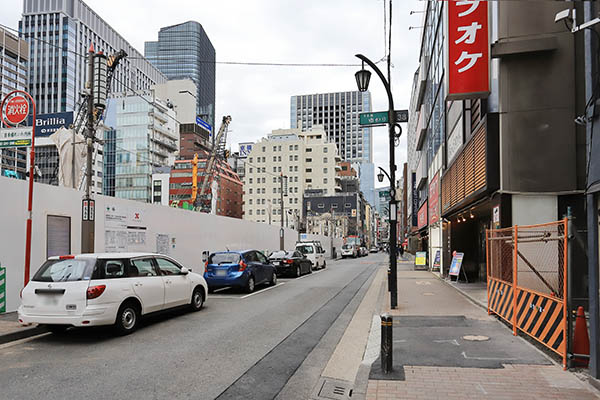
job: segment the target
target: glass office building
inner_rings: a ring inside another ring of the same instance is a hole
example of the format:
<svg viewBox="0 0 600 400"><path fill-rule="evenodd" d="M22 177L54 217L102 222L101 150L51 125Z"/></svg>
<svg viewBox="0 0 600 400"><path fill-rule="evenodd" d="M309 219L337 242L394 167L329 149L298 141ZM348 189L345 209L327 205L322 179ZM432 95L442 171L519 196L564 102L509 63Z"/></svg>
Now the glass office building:
<svg viewBox="0 0 600 400"><path fill-rule="evenodd" d="M122 91L128 88L136 90L149 89L152 85L166 82L166 77L150 63L117 32L81 0L57 0L49 1L23 0L23 18L19 23L20 37L29 43L30 50L29 91L36 102L38 114L75 111L87 78L86 54L92 43L96 52L101 51L109 55L114 54L122 48L129 55L117 68L112 84L113 91Z"/></svg>
<svg viewBox="0 0 600 400"><path fill-rule="evenodd" d="M105 133L105 144L104 151L107 156L104 165L104 194L116 197L152 203L152 179L153 167L168 165L174 161L175 155L179 148L179 126L176 120L176 112L155 98L152 91L144 91L141 96L133 95L125 93L116 95L109 100L106 117L106 125L112 128Z"/></svg>
<svg viewBox="0 0 600 400"><path fill-rule="evenodd" d="M196 97L197 113L214 128L215 119L214 114L215 106L216 52L211 42L201 24L194 21L189 21L181 24L161 28L158 35L158 41L146 42L144 51L146 58L171 80L188 78L193 80L197 87Z"/></svg>
<svg viewBox="0 0 600 400"><path fill-rule="evenodd" d="M1 97L3 98L14 90L27 90L27 78L29 51L28 46L26 42L0 28L0 89ZM27 148L23 147L17 147L13 148L5 148L0 150L0 170L2 175L24 179L27 166Z"/></svg>

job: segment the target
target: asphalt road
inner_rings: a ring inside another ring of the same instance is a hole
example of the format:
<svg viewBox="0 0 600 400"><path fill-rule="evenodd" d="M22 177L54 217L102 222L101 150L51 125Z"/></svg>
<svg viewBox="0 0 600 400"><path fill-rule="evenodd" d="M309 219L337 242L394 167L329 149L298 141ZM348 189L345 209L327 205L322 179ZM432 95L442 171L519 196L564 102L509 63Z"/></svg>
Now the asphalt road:
<svg viewBox="0 0 600 400"><path fill-rule="evenodd" d="M362 294L378 266L385 262L385 254L378 253L363 258L329 262L326 269L297 279L281 279L278 285L249 296L226 290L210 296L204 309L196 314L182 310L149 317L135 334L124 337L115 337L110 329L100 328L71 330L62 335L48 335L23 343L0 348L0 399L67 399L71 398L148 399L184 398L197 399L232 398L267 399L276 397L302 363L354 297ZM313 386L317 381L307 380L306 385Z"/></svg>

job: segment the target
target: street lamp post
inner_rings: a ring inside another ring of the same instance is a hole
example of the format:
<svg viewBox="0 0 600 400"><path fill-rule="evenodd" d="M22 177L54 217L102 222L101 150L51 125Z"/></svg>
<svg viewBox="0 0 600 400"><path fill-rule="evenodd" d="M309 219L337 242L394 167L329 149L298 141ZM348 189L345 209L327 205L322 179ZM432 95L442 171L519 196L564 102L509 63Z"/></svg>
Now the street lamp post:
<svg viewBox="0 0 600 400"><path fill-rule="evenodd" d="M368 64L376 73L381 80L386 90L389 102L388 117L389 145L389 163L390 175L388 175L391 183L390 195L389 212L390 238L389 242L390 254L390 272L388 284L390 289L390 304L392 309L397 309L397 264L396 253L397 229L396 225L397 213L397 205L395 197L395 175L396 169L395 160L396 122L393 99L389 83L383 74L375 64L361 53L356 55L363 63L363 67L360 71L356 72L355 76L359 91L363 92L368 89L371 73L364 69L364 63Z"/></svg>

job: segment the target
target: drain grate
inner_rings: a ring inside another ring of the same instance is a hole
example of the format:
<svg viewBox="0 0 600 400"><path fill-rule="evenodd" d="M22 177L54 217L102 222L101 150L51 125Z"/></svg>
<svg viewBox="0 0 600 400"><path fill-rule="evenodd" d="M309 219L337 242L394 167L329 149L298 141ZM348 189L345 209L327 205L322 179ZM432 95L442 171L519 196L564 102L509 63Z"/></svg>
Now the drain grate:
<svg viewBox="0 0 600 400"><path fill-rule="evenodd" d="M329 378L323 378L318 386L318 391L313 398L318 400L325 399L336 400L351 399L352 393L352 383L346 381Z"/></svg>

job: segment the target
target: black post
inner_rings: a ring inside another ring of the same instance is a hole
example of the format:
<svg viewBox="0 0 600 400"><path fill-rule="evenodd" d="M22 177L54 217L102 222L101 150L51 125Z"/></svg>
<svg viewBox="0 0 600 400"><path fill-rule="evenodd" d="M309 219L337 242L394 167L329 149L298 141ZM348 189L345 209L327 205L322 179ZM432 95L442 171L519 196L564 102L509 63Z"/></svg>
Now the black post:
<svg viewBox="0 0 600 400"><path fill-rule="evenodd" d="M390 229L389 236L390 262L390 278L389 282L390 294L390 303L391 309L397 309L397 260L396 256L397 248L397 214L396 191L396 184L395 173L396 169L395 160L395 138L396 140L395 127L396 124L393 98L389 84L385 77L376 65L362 54L359 54L355 56L368 64L377 74L381 80L387 92L389 104L388 115L389 137L389 159L391 187L390 192L391 199L390 203L389 218Z"/></svg>
<svg viewBox="0 0 600 400"><path fill-rule="evenodd" d="M87 110L86 133L87 158L86 161L86 179L85 194L84 198L87 202L82 202L82 207L88 207L86 211L82 210L81 243L81 253L94 253L95 229L95 218L90 218L90 216L83 218L89 211L89 204L91 199L92 169L93 148L95 139L95 134L94 97L94 50L91 45L88 54L88 77L87 86L89 91L87 94Z"/></svg>
<svg viewBox="0 0 600 400"><path fill-rule="evenodd" d="M380 354L381 364L381 368L384 374L390 374L393 370L393 334L392 317L387 314L380 315L381 321L381 345Z"/></svg>

